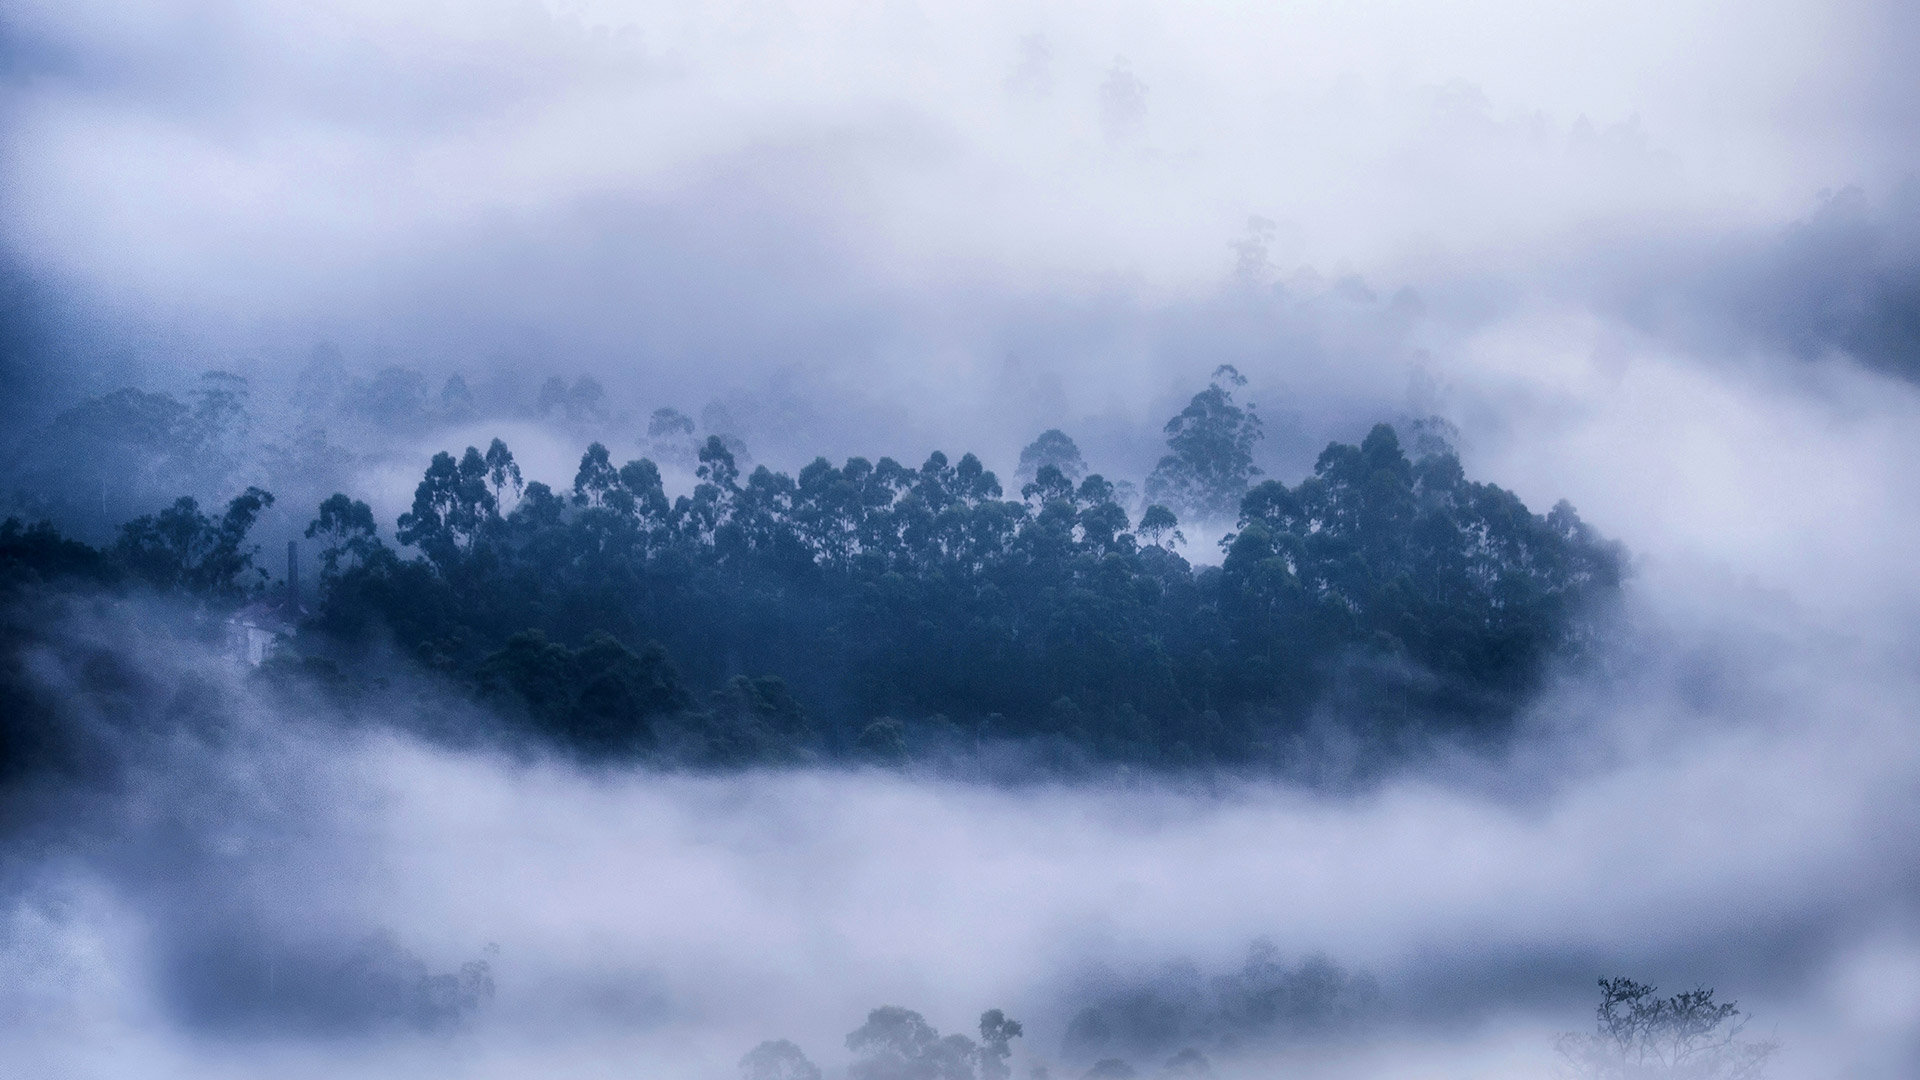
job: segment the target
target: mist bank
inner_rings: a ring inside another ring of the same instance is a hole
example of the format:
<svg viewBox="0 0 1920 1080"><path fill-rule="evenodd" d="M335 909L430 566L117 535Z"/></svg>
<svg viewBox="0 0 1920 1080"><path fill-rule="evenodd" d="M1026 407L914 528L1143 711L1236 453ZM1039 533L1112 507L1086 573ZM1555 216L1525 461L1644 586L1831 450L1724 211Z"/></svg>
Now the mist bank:
<svg viewBox="0 0 1920 1080"><path fill-rule="evenodd" d="M1603 682L1571 682L1542 704L1534 732L1499 770L1446 761L1346 795L1248 778L995 786L875 767L698 773L581 766L564 756L420 740L403 720L354 727L168 629L178 613L121 602L48 612L39 642L11 665L97 752L7 788L6 1040L10 1059L49 1074L87 1067L122 1075L242 1075L269 1060L292 1076L334 1073L506 1076L541 1067L594 1075L736 1076L738 1059L763 1040L789 1038L830 1072L851 1061L842 1041L878 1005L912 1008L941 1031L967 1033L990 1006L1025 1024L1011 1061L1074 1077L1107 1056L1151 1072L1190 1044L1227 1077L1283 1067L1310 1075L1419 1075L1439 1067L1519 1077L1552 1065L1552 1033L1589 1026L1597 976L1625 972L1669 989L1715 985L1786 1047L1775 1076L1900 1075L1913 1064L1915 961L1911 822L1920 768L1906 730L1915 686L1900 651L1802 633L1787 641L1722 620L1704 642L1643 613L1646 653ZM1264 1027L1241 1000L1280 1010Z"/></svg>
<svg viewBox="0 0 1920 1080"><path fill-rule="evenodd" d="M1475 443L1498 441L1503 368L1474 349L1489 334L1520 331L1543 304L1607 323L1603 353L1681 349L1701 360L1838 352L1901 371L1913 270L1911 97L1904 79L1912 15L1881 2L1581 6L1546 19L1520 5L1168 12L1021 6L861 17L688 6L555 8L509 1L458 12L274 4L241 14L226 8L21 4L0 27L7 53L4 248L43 334L11 360L25 429L78 400L132 385L185 398L200 371L229 370L276 394L331 340L356 379L412 371L428 404L456 371L486 413L497 397L530 411L547 377L597 383L633 438L651 408L724 406L761 462L795 472L816 454L918 459L963 443L998 470L1038 430L1067 429L1103 475L1145 474L1159 453L1151 429L1221 362L1253 377L1272 421L1297 413L1300 435L1268 443L1268 471L1298 476L1330 438L1351 441L1400 410L1446 413ZM334 418L332 444L378 459L409 426L355 431ZM1450 401L1409 408L1414 380ZM292 423L262 439L291 448Z"/></svg>

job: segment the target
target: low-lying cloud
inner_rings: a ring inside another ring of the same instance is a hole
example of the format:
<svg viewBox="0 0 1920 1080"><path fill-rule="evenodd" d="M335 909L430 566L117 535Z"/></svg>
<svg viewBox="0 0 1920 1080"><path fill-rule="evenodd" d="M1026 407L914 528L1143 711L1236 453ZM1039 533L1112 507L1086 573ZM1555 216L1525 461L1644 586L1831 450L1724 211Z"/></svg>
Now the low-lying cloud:
<svg viewBox="0 0 1920 1080"><path fill-rule="evenodd" d="M115 645L143 688L137 707L213 717L196 731L127 732L112 780L19 802L7 901L7 1056L37 1074L242 1075L270 1059L284 1075L435 1073L730 1076L737 1057L763 1038L789 1037L829 1067L843 1060L839 1039L880 1003L919 1009L940 1029L967 1031L980 1010L999 1006L1028 1025L1015 1060L1075 1076L1095 1051L1158 1053L1152 1033L1111 1032L1134 1000L1190 1001L1188 1036L1230 1074L1277 1054L1353 1076L1469 1062L1506 1076L1546 1067L1552 1030L1585 1027L1596 975L1624 972L1677 989L1704 982L1739 1000L1787 1047L1782 1076L1895 1075L1912 1065L1914 1019L1900 1002L1920 971L1914 931L1911 829L1920 761L1906 730L1915 690L1908 664L1876 645L1716 619L1711 638L1694 637L1649 619L1611 676L1565 685L1541 704L1539 730L1501 760L1446 760L1355 793L1331 794L1258 779L984 786L912 771L798 770L712 775L597 770L487 750L452 750L387 727L340 729L242 682L178 644ZM1325 970L1356 983L1347 1026L1236 1042L1193 994L1247 969L1252 955L1283 972ZM104 641L99 628L58 641L34 663L50 683Z"/></svg>
<svg viewBox="0 0 1920 1080"><path fill-rule="evenodd" d="M1171 1043L1193 1040L1223 1075L1541 1075L1556 1031L1587 1025L1599 975L1720 988L1782 1042L1779 1076L1897 1078L1920 1068L1914 716L1916 316L1914 16L1895 3L1358 5L1308 10L697 6L29 3L0 16L0 389L23 434L81 398L131 384L179 392L210 367L253 380L259 445L290 446L300 373L322 355L363 380L388 367L466 376L499 410L457 422L348 432L351 454L306 480L374 501L387 531L432 452L506 435L534 478L564 486L586 440L638 457L652 408L720 409L761 462L977 450L1006 480L1025 441L1062 426L1110 478L1140 481L1160 452L1158 428L1221 362L1237 365L1268 424L1260 465L1291 483L1326 442L1407 415L1450 419L1468 469L1544 508L1562 496L1637 556L1624 619L1598 668L1554 683L1511 749L1450 753L1351 792L1250 776L986 785L932 770L788 769L725 775L598 769L445 737L445 701L356 725L234 673L167 613L83 604L47 624L7 676L59 705L61 768L7 788L0 868L0 1057L25 1076L730 1076L749 1047L787 1037L834 1073L867 1009L896 1003L955 1033L995 1006L1027 1024L1013 1061L1070 1078L1111 1052L1150 1075ZM1236 1038L1232 989L1263 956L1265 977L1347 987L1342 1024ZM547 375L598 379L609 407L593 425L535 416L529 404ZM1165 1039L1114 1027L1184 1002ZM297 535L312 507L287 501L271 528Z"/></svg>

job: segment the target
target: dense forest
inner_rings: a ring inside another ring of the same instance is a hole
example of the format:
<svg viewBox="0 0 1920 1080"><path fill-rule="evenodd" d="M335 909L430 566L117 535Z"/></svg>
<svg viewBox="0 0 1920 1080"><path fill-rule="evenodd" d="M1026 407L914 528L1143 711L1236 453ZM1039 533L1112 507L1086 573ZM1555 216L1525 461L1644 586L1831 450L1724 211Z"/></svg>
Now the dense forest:
<svg viewBox="0 0 1920 1080"><path fill-rule="evenodd" d="M304 596L269 576L252 530L276 496L254 485L214 509L189 496L125 522L98 547L14 518L0 530L0 573L16 607L27 594L84 588L185 599L206 628L244 610L283 633L263 676L323 682L343 695L387 679L399 661L523 733L590 756L650 757L703 766L855 759L887 762L1015 745L1058 764L1121 763L1159 769L1282 761L1308 732L1332 730L1384 749L1438 737L1497 740L1555 664L1579 660L1622 579L1623 555L1562 503L1540 516L1502 488L1469 480L1444 439L1378 424L1356 445L1331 443L1299 484L1261 478L1252 461L1261 421L1234 397L1244 379L1227 367L1165 426L1167 453L1147 478L1136 518L1130 487L1088 472L1071 438L1049 430L1023 452L1014 491L972 455L814 461L794 474L743 466L740 440L714 433L696 441L690 419L663 408L649 425L654 446L683 438L698 483L670 498L661 467L646 456L620 464L601 441L587 446L569 487L527 481L504 441L436 454L390 534L351 492L324 498L304 531L321 573ZM132 406L158 423L215 433L243 392L217 380L193 410L132 390L85 403L59 420L71 429ZM1218 566L1194 566L1183 555L1182 516L1233 521Z"/></svg>

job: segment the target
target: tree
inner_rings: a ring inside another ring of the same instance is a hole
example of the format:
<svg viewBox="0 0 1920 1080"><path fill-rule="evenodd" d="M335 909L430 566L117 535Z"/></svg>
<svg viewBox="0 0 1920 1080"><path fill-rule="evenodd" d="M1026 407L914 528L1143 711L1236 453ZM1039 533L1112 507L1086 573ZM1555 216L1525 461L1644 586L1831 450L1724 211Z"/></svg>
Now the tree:
<svg viewBox="0 0 1920 1080"><path fill-rule="evenodd" d="M1056 465L1046 464L1040 467L1033 480L1022 486L1021 493L1023 499L1041 506L1055 502L1071 503L1075 494L1074 483Z"/></svg>
<svg viewBox="0 0 1920 1080"><path fill-rule="evenodd" d="M202 373L195 396L189 440L197 469L203 476L223 477L241 464L240 457L243 445L247 440L246 407L249 395L248 382L243 376L218 370Z"/></svg>
<svg viewBox="0 0 1920 1080"><path fill-rule="evenodd" d="M245 542L260 513L274 503L273 494L256 487L251 487L230 501L220 519L212 519L200 511L197 501L185 495L159 514L142 516L124 525L112 550L136 576L157 588L225 599L237 598L249 590L248 571L255 571L263 583L267 573L253 565L260 548Z"/></svg>
<svg viewBox="0 0 1920 1080"><path fill-rule="evenodd" d="M1752 1080L1761 1076L1779 1046L1770 1040L1750 1041L1742 1037L1747 1023L1734 1002L1716 1002L1714 989L1702 987L1661 999L1655 987L1625 978L1599 979L1602 996L1597 1009L1594 1033L1563 1032L1554 1043L1571 1076L1584 1080Z"/></svg>
<svg viewBox="0 0 1920 1080"><path fill-rule="evenodd" d="M416 547L444 571L472 549L485 530L498 519L498 504L489 485L489 466L476 448L469 446L458 463L446 452L436 453L416 491L411 510L398 518L396 536L402 542Z"/></svg>
<svg viewBox="0 0 1920 1080"><path fill-rule="evenodd" d="M323 544L321 555L323 575L330 577L341 573L344 560L349 568L365 564L381 546L371 508L366 502L350 499L346 494L336 493L321 503L316 519L307 526L304 535L309 539L320 539Z"/></svg>
<svg viewBox="0 0 1920 1080"><path fill-rule="evenodd" d="M565 410L568 397L568 388L564 379L557 375L547 377L538 393L535 406L536 415L543 419L550 417L556 409Z"/></svg>
<svg viewBox="0 0 1920 1080"><path fill-rule="evenodd" d="M1012 1074L1007 1062L1011 1054L1011 1040L1024 1034L1020 1023L1007 1017L1001 1009L991 1009L981 1015L978 1026L981 1038L980 1053L980 1071L982 1080L1006 1080Z"/></svg>
<svg viewBox="0 0 1920 1080"><path fill-rule="evenodd" d="M596 755L625 755L653 744L655 721L690 707L692 699L662 647L651 643L637 654L606 634L594 634L577 650L550 641L537 629L514 634L501 649L482 659L473 678L480 695L574 748Z"/></svg>
<svg viewBox="0 0 1920 1080"><path fill-rule="evenodd" d="M711 434L698 453L699 468L695 471L698 477L722 491L737 491L740 471L735 452L721 436Z"/></svg>
<svg viewBox="0 0 1920 1080"><path fill-rule="evenodd" d="M496 505L504 507L506 490L511 487L516 499L523 489L522 473L511 452L503 441L497 437L492 440L484 457L487 481L494 494Z"/></svg>
<svg viewBox="0 0 1920 1080"><path fill-rule="evenodd" d="M849 1069L850 1080L975 1080L979 1048L971 1039L957 1034L943 1037L918 1013L894 1005L873 1009L864 1025L846 1037L846 1047L859 1056Z"/></svg>
<svg viewBox="0 0 1920 1080"><path fill-rule="evenodd" d="M1137 529L1138 534L1152 544L1159 546L1165 541L1170 542L1166 546L1185 543L1185 537L1177 527L1178 523L1177 517L1164 505L1152 504L1143 513Z"/></svg>
<svg viewBox="0 0 1920 1080"><path fill-rule="evenodd" d="M575 423L588 422L603 423L609 418L604 389L597 380L584 375L577 378L566 394L565 409L568 420Z"/></svg>
<svg viewBox="0 0 1920 1080"><path fill-rule="evenodd" d="M462 423L473 419L477 410L472 393L464 377L456 371L445 381L439 395L439 411L442 419L451 423Z"/></svg>
<svg viewBox="0 0 1920 1080"><path fill-rule="evenodd" d="M742 1058L740 1065L742 1080L821 1080L822 1073L793 1042L784 1039L764 1041Z"/></svg>
<svg viewBox="0 0 1920 1080"><path fill-rule="evenodd" d="M34 497L23 500L43 513L55 513L64 518L90 520L105 530L139 507L152 505L185 489L197 488L200 469L195 451L193 410L167 394L126 388L85 400L58 414L48 427L23 444L11 469Z"/></svg>
<svg viewBox="0 0 1920 1080"><path fill-rule="evenodd" d="M1233 391L1247 382L1231 364L1216 368L1209 387L1193 396L1187 407L1164 426L1170 453L1162 457L1146 481L1145 494L1151 500L1200 518L1217 519L1232 516L1251 481L1262 473L1253 463L1253 451L1264 431L1251 403L1243 408L1234 402Z"/></svg>
<svg viewBox="0 0 1920 1080"><path fill-rule="evenodd" d="M691 418L673 407L659 407L651 414L647 434L649 440L676 439L690 438L695 430L695 421Z"/></svg>
<svg viewBox="0 0 1920 1080"><path fill-rule="evenodd" d="M675 408L659 407L650 415L645 442L650 453L661 461L684 468L690 468L694 465L695 447L694 434L696 427L694 419Z"/></svg>
<svg viewBox="0 0 1920 1080"><path fill-rule="evenodd" d="M1021 451L1016 476L1023 480L1032 481L1041 467L1051 465L1070 481L1077 483L1086 472L1087 468L1079 449L1072 439L1058 428L1046 430Z"/></svg>
<svg viewBox="0 0 1920 1080"><path fill-rule="evenodd" d="M379 371L369 381L356 383L348 396L348 409L370 424L389 429L410 430L420 427L427 414L426 398L427 383L424 375L414 370L393 366Z"/></svg>
<svg viewBox="0 0 1920 1080"><path fill-rule="evenodd" d="M612 464L607 447L594 441L583 455L573 485L573 501L576 506L602 506L609 494L621 487L620 473Z"/></svg>

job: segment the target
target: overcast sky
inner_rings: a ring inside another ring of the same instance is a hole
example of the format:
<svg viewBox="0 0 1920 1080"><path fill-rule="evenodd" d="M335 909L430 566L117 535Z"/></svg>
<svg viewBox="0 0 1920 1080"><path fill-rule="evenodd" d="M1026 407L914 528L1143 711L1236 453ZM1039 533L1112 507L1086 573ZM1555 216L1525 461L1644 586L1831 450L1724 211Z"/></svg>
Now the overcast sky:
<svg viewBox="0 0 1920 1080"><path fill-rule="evenodd" d="M1477 393L1483 372L1464 340L1549 303L1562 318L1614 318L1660 274L1686 274L1693 306L1707 305L1831 193L1856 185L1879 207L1916 165L1907 44L1920 38L1902 5L1858 2L1149 4L277 3L20 2L9 7L0 233L18 258L132 322L151 361L260 371L297 362L322 338L362 363L405 362L434 371L501 363L591 371L643 405L769 394L772 381L902 455L940 441L1012 442L1059 422L1099 446L1119 429L1151 431L1222 358L1242 364L1263 404L1347 419L1403 403L1415 368ZM800 441L831 442L840 425L788 405Z"/></svg>

